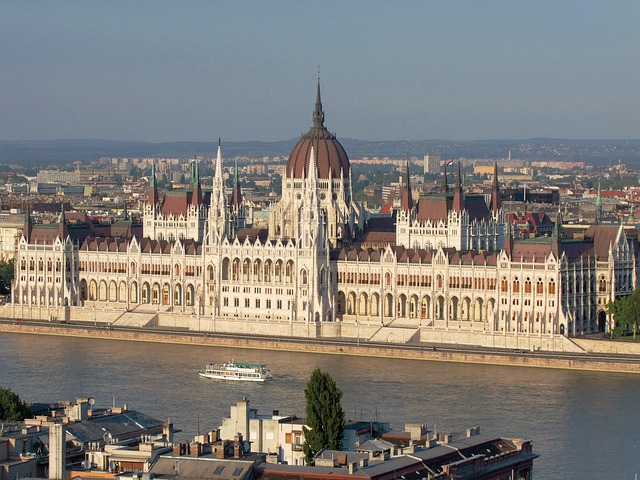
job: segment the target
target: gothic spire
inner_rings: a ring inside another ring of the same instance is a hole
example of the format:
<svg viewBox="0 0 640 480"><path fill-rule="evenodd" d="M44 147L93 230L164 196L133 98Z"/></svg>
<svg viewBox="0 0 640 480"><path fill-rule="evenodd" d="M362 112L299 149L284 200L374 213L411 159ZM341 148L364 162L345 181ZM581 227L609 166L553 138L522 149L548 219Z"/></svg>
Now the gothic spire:
<svg viewBox="0 0 640 480"><path fill-rule="evenodd" d="M158 193L156 180L155 159L152 162L152 169L150 183L150 190L149 194L148 203L154 208L158 201Z"/></svg>
<svg viewBox="0 0 640 480"><path fill-rule="evenodd" d="M320 78L318 77L317 91L317 95L314 112L313 113L313 124L314 128L319 129L324 129L324 113L322 107L320 88Z"/></svg>
<svg viewBox="0 0 640 480"><path fill-rule="evenodd" d="M454 193L453 205L452 207L454 211L461 212L464 208L464 198L462 189L461 174L461 163L462 162L458 161L458 172L456 181L456 185Z"/></svg>
<svg viewBox="0 0 640 480"><path fill-rule="evenodd" d="M233 187L232 194L231 205L234 210L238 210L242 203L242 197L239 179L237 160L235 162L234 172Z"/></svg>
<svg viewBox="0 0 640 480"><path fill-rule="evenodd" d="M504 245L503 249L507 254L510 259L513 249L513 239L511 225L511 219L509 215L507 215L505 221L505 236Z"/></svg>
<svg viewBox="0 0 640 480"><path fill-rule="evenodd" d="M493 184L491 192L491 209L495 215L501 208L501 199L498 180L498 173L497 162L494 162Z"/></svg>
<svg viewBox="0 0 640 480"><path fill-rule="evenodd" d="M199 170L199 163L195 156L192 165L192 182L193 186L192 201L192 205L196 206L200 206L202 203L202 193L200 181Z"/></svg>
<svg viewBox="0 0 640 480"><path fill-rule="evenodd" d="M406 167L406 174L405 185L402 191L401 205L401 209L405 211L410 211L413 207L413 202L411 188L410 183L409 160L407 160Z"/></svg>
<svg viewBox="0 0 640 480"><path fill-rule="evenodd" d="M25 239L29 242L30 237L32 229L32 223L30 207L30 203L31 202L27 201L26 213L25 222L25 227L23 232L24 234Z"/></svg>
<svg viewBox="0 0 640 480"><path fill-rule="evenodd" d="M561 237L562 215L559 207L556 218L556 223L555 223L552 235L552 250L557 259L559 257Z"/></svg>
<svg viewBox="0 0 640 480"><path fill-rule="evenodd" d="M58 235L60 239L64 241L67 237L68 236L68 232L65 215L64 204L65 203L61 203L61 213L59 218Z"/></svg>
<svg viewBox="0 0 640 480"><path fill-rule="evenodd" d="M442 189L442 193L447 193L448 191L447 174L446 170L448 161L447 163L446 159L443 165L443 176Z"/></svg>
<svg viewBox="0 0 640 480"><path fill-rule="evenodd" d="M603 207L602 209L601 187L600 182L598 182L597 197L596 196L595 209L595 223L597 224L601 222Z"/></svg>

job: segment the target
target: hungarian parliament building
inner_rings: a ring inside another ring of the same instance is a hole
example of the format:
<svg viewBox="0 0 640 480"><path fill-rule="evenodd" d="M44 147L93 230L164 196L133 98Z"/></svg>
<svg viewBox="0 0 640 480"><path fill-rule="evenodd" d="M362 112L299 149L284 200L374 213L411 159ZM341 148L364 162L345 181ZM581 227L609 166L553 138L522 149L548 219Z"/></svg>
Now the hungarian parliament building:
<svg viewBox="0 0 640 480"><path fill-rule="evenodd" d="M33 223L29 213L17 249L11 307L17 316L95 320L96 315L122 323L135 317L152 319L154 323L210 331L265 332L277 335L354 336L393 341L402 329L403 341L463 338L473 343L517 345L509 339L525 339L548 349L570 337L611 330L613 324L607 313L607 303L633 292L637 279L637 240L628 238L622 225L589 225L578 239L564 235L560 212L552 234L541 238L515 238L502 207L496 167L490 197L465 193L459 177L448 183L445 172L440 192L413 197L407 175L398 206L386 217L371 214L355 201L349 157L337 138L325 128L319 82L310 130L301 136L288 158L280 199L270 207L268 228L258 229L249 224L236 167L231 195L226 194L221 146L219 141L212 185L201 185L198 162L191 164L191 188L158 192L154 169L139 228L128 219L98 226L77 212L62 212L57 223Z"/></svg>

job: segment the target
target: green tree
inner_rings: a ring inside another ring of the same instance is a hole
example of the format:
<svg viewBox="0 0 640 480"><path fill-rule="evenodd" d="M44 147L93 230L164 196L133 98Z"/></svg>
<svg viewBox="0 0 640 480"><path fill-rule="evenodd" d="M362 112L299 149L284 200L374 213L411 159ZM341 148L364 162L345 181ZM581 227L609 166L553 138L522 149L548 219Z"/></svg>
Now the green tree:
<svg viewBox="0 0 640 480"><path fill-rule="evenodd" d="M305 389L307 424L309 428L303 427L305 438L303 448L306 464L311 465L317 452L324 448L336 450L341 450L343 433L345 422L345 416L341 406L342 391L338 388L330 375L316 368L310 378Z"/></svg>
<svg viewBox="0 0 640 480"><path fill-rule="evenodd" d="M11 292L11 286L14 276L14 259L0 261L0 294L6 295Z"/></svg>
<svg viewBox="0 0 640 480"><path fill-rule="evenodd" d="M612 336L618 337L624 335L624 328L620 325L625 322L623 322L623 308L626 301L627 297L621 297L614 301L609 301L606 306L606 309L610 319L613 317L614 321L611 332Z"/></svg>
<svg viewBox="0 0 640 480"><path fill-rule="evenodd" d="M636 339L638 324L640 324L640 289L636 289L631 296L627 297L622 306L621 312L622 314L622 319L624 323L631 326L633 330L633 338Z"/></svg>
<svg viewBox="0 0 640 480"><path fill-rule="evenodd" d="M9 389L0 388L0 420L4 420L19 421L31 416L31 409L29 405L22 401L18 395Z"/></svg>

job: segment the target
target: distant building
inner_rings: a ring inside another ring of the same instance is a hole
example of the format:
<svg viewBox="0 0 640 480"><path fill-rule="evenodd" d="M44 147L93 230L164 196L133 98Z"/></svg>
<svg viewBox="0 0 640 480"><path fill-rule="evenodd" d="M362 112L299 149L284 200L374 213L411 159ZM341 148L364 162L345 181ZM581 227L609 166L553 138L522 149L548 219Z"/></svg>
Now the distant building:
<svg viewBox="0 0 640 480"><path fill-rule="evenodd" d="M424 174L431 174L435 173L437 174L441 172L441 167L442 161L440 155L429 154L424 156Z"/></svg>
<svg viewBox="0 0 640 480"><path fill-rule="evenodd" d="M37 182L45 184L48 183L55 183L60 184L77 185L80 181L80 173L76 171L47 170L43 169L38 172L37 177Z"/></svg>

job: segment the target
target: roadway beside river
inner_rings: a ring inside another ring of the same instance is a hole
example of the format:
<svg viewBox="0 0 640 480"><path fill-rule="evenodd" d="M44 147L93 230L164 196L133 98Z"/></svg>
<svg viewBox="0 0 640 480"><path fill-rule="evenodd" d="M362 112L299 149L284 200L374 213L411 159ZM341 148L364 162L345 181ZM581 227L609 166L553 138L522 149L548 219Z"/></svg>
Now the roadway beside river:
<svg viewBox="0 0 640 480"><path fill-rule="evenodd" d="M367 356L403 359L526 367L625 373L640 373L640 355L613 353L588 353L503 350L459 345L416 343L406 344L373 342L357 339L284 337L260 335L248 335L196 332L183 329L174 329L154 327L108 327L104 324L92 323L77 324L31 320L0 319L0 332L40 335L49 335L178 344L289 351L338 355Z"/></svg>

